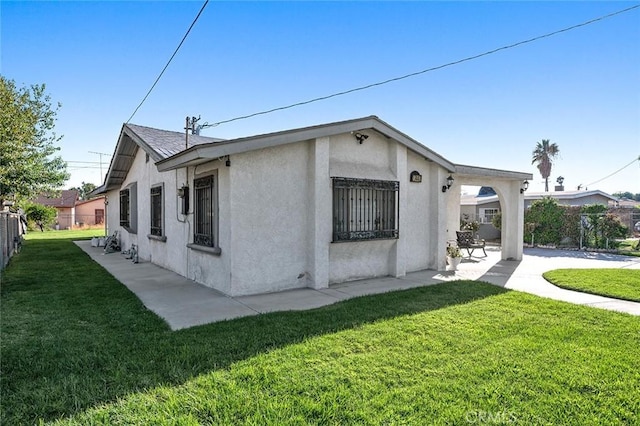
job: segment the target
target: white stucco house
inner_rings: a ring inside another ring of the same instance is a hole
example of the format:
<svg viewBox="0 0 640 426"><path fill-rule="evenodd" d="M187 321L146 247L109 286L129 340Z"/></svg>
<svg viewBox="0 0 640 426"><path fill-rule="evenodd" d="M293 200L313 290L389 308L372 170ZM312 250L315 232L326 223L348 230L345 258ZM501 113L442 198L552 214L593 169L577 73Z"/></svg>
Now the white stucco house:
<svg viewBox="0 0 640 426"><path fill-rule="evenodd" d="M426 269L444 270L446 242L454 239L459 226L461 184L493 186L501 200L503 219L502 258L521 259L524 203L520 189L524 180L533 179L531 174L454 164L375 116L363 118L230 140L188 135L188 147L183 133L161 130L130 124L123 125L105 181L93 194L107 194L107 225L109 234L119 231L123 249L137 244L140 261L149 261L232 296L263 293L303 287L325 288L334 283L379 276L403 276L408 272Z"/></svg>

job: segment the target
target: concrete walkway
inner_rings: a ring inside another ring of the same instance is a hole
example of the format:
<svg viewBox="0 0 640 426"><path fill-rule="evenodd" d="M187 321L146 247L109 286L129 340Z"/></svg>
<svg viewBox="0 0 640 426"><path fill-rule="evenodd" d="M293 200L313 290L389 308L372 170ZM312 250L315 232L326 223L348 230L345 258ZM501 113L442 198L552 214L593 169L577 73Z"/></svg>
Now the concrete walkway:
<svg viewBox="0 0 640 426"><path fill-rule="evenodd" d="M148 262L134 264L119 253L105 254L102 248L91 247L90 241L76 241L77 245L134 293L146 307L164 319L173 330L251 315L277 311L312 309L355 297L436 284L446 281L465 279L482 280L510 289L526 292L553 299L632 314L640 316L640 303L624 301L561 289L547 282L541 276L544 271L561 268L627 268L640 269L640 258L585 252L537 249L526 249L523 261L501 261L499 249L489 248L487 257L464 259L456 272L419 271L400 278L383 277L333 285L329 289L316 290L308 288L292 290L276 293L237 297L233 298Z"/></svg>

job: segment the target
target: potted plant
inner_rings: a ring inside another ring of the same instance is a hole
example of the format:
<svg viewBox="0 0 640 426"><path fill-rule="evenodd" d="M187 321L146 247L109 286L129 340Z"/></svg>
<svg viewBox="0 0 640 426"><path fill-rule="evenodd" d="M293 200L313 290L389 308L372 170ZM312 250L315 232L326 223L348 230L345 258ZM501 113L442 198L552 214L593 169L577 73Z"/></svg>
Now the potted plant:
<svg viewBox="0 0 640 426"><path fill-rule="evenodd" d="M456 245L449 243L446 249L446 258L448 266L447 270L455 271L460 263L462 258L462 254L460 250Z"/></svg>
<svg viewBox="0 0 640 426"><path fill-rule="evenodd" d="M475 220L469 221L465 221L463 220L461 224L461 230L463 230L472 231L473 235L475 235L477 239L479 238L478 233L478 232L480 228L480 224L479 222Z"/></svg>

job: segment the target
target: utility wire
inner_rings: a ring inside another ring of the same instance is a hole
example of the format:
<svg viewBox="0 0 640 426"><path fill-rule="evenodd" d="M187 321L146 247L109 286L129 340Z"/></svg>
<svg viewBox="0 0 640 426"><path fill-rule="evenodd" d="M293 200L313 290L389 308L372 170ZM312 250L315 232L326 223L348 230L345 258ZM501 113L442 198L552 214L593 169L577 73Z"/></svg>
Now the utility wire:
<svg viewBox="0 0 640 426"><path fill-rule="evenodd" d="M632 161L616 171L598 180L587 185L585 186L587 187L591 186L604 180L620 172L631 165L637 161L639 161L640 163L640 156L639 156Z"/></svg>
<svg viewBox="0 0 640 426"><path fill-rule="evenodd" d="M209 0L206 0L195 18L188 29L177 47L162 70L149 90L127 121L128 124L146 100L168 67L179 50L193 27L209 2Z"/></svg>
<svg viewBox="0 0 640 426"><path fill-rule="evenodd" d="M507 45L482 53L444 64L412 73L378 82L335 93L288 105L233 118L216 122L211 124L206 123L202 125L202 128L219 126L218 125L254 117L313 103L379 86L416 76L437 70L456 65L496 53L500 51L509 49L533 42L582 27L639 8L640 4L578 24L522 41Z"/></svg>

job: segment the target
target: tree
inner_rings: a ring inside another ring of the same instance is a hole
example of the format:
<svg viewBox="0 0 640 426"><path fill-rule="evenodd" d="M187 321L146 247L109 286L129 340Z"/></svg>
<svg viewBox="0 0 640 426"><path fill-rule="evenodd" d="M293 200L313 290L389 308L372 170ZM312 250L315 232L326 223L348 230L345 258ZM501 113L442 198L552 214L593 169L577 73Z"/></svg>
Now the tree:
<svg viewBox="0 0 640 426"><path fill-rule="evenodd" d="M56 145L62 138L53 132L57 112L60 106L59 102L53 110L50 97L45 92L45 84L17 89L15 82L0 75L0 148L0 203L8 197L30 199L42 192L50 192L60 188L69 177L65 163L61 157L53 155L60 149Z"/></svg>
<svg viewBox="0 0 640 426"><path fill-rule="evenodd" d="M617 192L613 194L612 195L618 198L625 199L633 200L636 201L640 201L640 193L638 193L634 194L628 191L624 191L626 192Z"/></svg>
<svg viewBox="0 0 640 426"><path fill-rule="evenodd" d="M57 210L53 207L46 206L39 204L33 203L29 203L26 205L25 212L29 224L36 224L40 229L43 233L44 227L52 225L57 216Z"/></svg>
<svg viewBox="0 0 640 426"><path fill-rule="evenodd" d="M88 194L96 188L96 185L91 183L86 183L83 181L80 187L74 187L70 189L73 190L77 190L79 195L80 200L85 201L89 199Z"/></svg>
<svg viewBox="0 0 640 426"><path fill-rule="evenodd" d="M545 192L549 192L548 185L548 179L550 175L553 162L559 154L559 149L556 143L550 143L549 139L544 139L540 142L538 142L532 154L532 164L537 163L537 167L545 181Z"/></svg>

